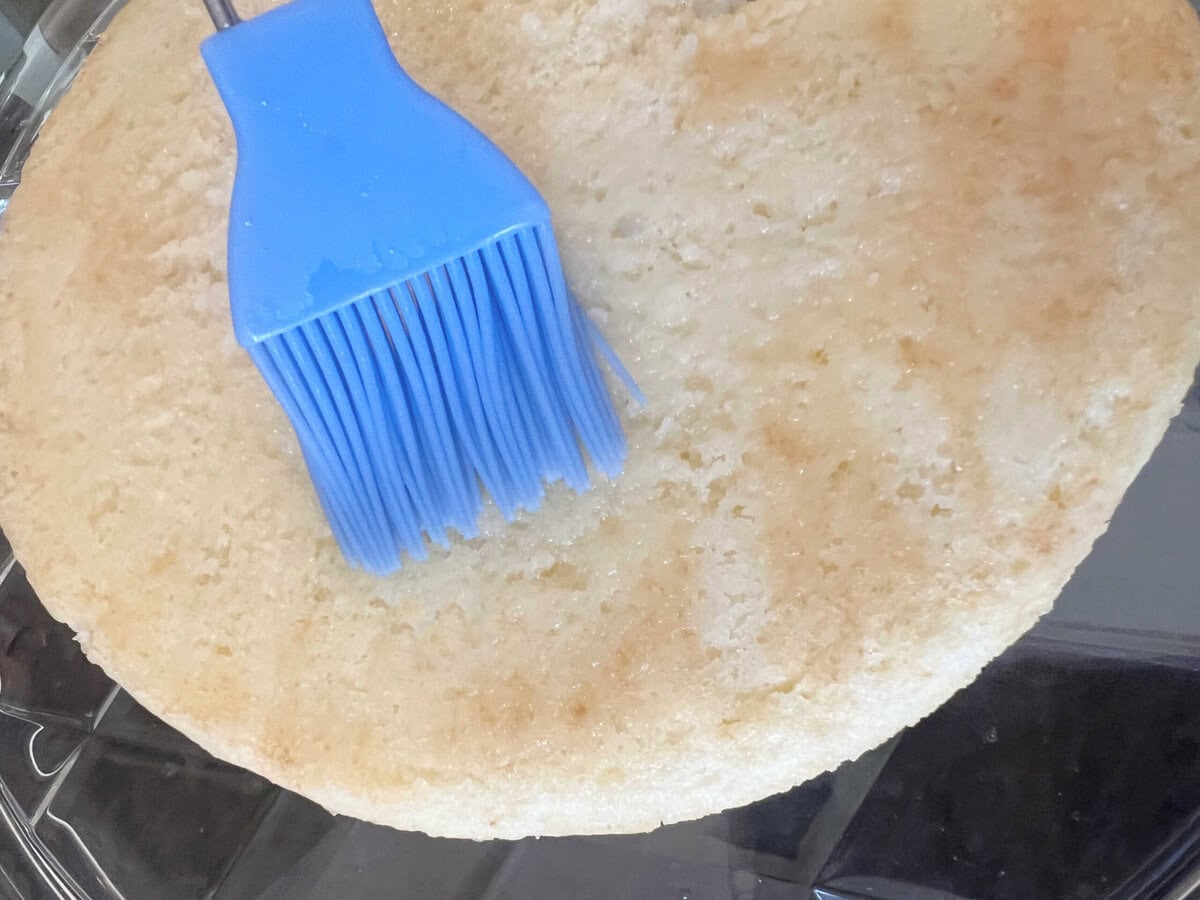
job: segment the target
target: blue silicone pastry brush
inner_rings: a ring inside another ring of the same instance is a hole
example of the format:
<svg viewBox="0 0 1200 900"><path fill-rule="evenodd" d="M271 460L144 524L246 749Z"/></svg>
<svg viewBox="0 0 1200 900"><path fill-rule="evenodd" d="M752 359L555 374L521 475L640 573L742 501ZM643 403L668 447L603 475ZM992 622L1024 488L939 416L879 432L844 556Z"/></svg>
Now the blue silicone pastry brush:
<svg viewBox="0 0 1200 900"><path fill-rule="evenodd" d="M218 31L202 44L202 53L235 128L238 157L229 224L228 272L234 330L291 420L328 522L349 562L381 574L399 568L402 555L426 559L428 541L446 546L449 530L475 537L485 489L507 519L540 505L546 482L560 479L580 493L591 484L585 456L609 478L619 473L628 449L597 359L602 355L628 384L628 377L566 287L546 203L513 163L471 124L420 88L398 66L369 0L296 0L242 22L226 0L204 0Z"/></svg>

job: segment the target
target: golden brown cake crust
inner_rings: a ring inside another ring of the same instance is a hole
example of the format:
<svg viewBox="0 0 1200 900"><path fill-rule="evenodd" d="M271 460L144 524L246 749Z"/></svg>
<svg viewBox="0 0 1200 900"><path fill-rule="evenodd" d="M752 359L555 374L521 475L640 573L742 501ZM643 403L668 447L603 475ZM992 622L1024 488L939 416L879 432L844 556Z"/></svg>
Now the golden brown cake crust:
<svg viewBox="0 0 1200 900"><path fill-rule="evenodd" d="M409 71L491 133L541 187L555 212L569 279L652 400L623 412L633 448L626 475L579 498L555 488L545 510L511 527L490 516L486 535L383 581L346 569L324 525L286 421L230 333L222 249L235 146L195 47L209 29L198 4L131 0L48 125L0 238L0 519L48 608L77 629L86 652L146 705L209 749L344 813L433 834L482 837L640 830L759 799L856 755L933 710L1046 610L1162 434L1200 357L1200 91L1196 82L1200 29L1184 0L907 0L661 4L650 0L461 4L381 0L376 4Z"/></svg>

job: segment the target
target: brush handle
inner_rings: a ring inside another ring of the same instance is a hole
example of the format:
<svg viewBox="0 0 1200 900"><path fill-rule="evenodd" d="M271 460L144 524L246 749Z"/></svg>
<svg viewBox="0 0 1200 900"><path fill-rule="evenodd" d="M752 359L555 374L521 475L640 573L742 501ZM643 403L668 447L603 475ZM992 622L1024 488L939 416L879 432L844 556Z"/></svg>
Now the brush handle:
<svg viewBox="0 0 1200 900"><path fill-rule="evenodd" d="M229 0L204 0L204 4L214 24L218 31L224 31L240 23L241 19Z"/></svg>
<svg viewBox="0 0 1200 900"><path fill-rule="evenodd" d="M229 227L229 284L234 303L234 327L243 346L260 341L456 259L517 228L549 224L550 212L531 184L507 158L473 126L422 89L400 68L369 0L292 0L205 39L200 48L234 126L238 156Z"/></svg>

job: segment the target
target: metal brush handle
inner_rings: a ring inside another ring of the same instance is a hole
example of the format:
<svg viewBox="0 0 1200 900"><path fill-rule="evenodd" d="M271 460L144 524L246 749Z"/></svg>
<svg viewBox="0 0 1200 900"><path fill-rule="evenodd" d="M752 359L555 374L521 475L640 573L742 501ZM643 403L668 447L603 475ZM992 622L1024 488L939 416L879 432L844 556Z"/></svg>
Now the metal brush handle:
<svg viewBox="0 0 1200 900"><path fill-rule="evenodd" d="M222 31L233 27L242 21L229 0L202 0L217 30Z"/></svg>

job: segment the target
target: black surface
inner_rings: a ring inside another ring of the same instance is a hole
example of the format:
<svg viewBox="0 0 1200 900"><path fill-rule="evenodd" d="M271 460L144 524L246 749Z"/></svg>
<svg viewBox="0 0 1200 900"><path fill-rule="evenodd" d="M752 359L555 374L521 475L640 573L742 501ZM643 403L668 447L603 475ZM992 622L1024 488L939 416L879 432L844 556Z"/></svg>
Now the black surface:
<svg viewBox="0 0 1200 900"><path fill-rule="evenodd" d="M39 721L71 723L85 728L114 686L101 669L87 661L79 649L71 629L50 617L41 604L18 565L0 585L0 706L19 710Z"/></svg>
<svg viewBox="0 0 1200 900"><path fill-rule="evenodd" d="M213 760L196 760L95 737L86 743L70 777L55 795L37 832L57 856L69 858L76 837L87 847L103 871L133 898L203 897L215 889L255 829L261 815L276 789L262 778ZM70 825L69 833L59 822Z"/></svg>
<svg viewBox="0 0 1200 900"><path fill-rule="evenodd" d="M905 734L821 876L823 883L861 890L873 881L922 886L969 898L1100 898L1114 895L1137 896L1145 886L1129 881L1192 825L1200 808L1200 674L1192 665L1079 655L1052 644L1028 641L993 664L981 679L916 728Z"/></svg>

